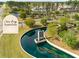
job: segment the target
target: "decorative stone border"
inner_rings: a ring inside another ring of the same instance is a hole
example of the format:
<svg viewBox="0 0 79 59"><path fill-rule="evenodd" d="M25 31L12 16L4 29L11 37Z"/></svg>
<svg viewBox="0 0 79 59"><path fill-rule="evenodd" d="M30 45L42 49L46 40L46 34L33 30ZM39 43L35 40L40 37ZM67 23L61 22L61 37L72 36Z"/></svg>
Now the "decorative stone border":
<svg viewBox="0 0 79 59"><path fill-rule="evenodd" d="M47 43L48 43L53 46L60 50L73 56L77 58L79 58L79 56L69 51L59 47L56 45L52 43L46 39Z"/></svg>

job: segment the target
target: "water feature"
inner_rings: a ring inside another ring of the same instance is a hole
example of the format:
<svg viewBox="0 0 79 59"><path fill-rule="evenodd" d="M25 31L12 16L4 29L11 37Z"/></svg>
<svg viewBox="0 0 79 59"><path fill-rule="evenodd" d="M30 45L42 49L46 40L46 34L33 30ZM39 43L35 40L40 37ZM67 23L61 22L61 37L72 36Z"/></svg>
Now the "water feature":
<svg viewBox="0 0 79 59"><path fill-rule="evenodd" d="M46 28L47 27L45 27L41 28L33 29L25 33L21 38L21 45L24 50L31 55L38 58L74 58L74 57L56 48L52 46L46 42L45 42L38 44L35 43L34 39L37 38L37 34L38 30L44 30L45 32Z"/></svg>

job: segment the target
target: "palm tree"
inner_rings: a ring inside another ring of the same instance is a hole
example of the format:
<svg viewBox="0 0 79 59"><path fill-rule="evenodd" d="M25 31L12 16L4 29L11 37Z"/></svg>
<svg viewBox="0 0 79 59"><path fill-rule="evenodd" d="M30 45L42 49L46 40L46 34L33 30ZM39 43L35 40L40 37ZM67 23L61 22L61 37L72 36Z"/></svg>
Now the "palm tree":
<svg viewBox="0 0 79 59"><path fill-rule="evenodd" d="M78 5L78 0L69 0L67 4L72 6L73 10L74 8L75 10Z"/></svg>
<svg viewBox="0 0 79 59"><path fill-rule="evenodd" d="M52 11L54 8L54 3L52 1L51 5Z"/></svg>
<svg viewBox="0 0 79 59"><path fill-rule="evenodd" d="M47 16L48 16L51 9L50 10L51 6L51 5L48 1L46 4L46 8Z"/></svg>
<svg viewBox="0 0 79 59"><path fill-rule="evenodd" d="M57 10L59 6L59 2L56 2L56 4Z"/></svg>
<svg viewBox="0 0 79 59"><path fill-rule="evenodd" d="M30 9L31 11L30 7L30 3L28 2L27 1L26 6L28 14L30 14Z"/></svg>

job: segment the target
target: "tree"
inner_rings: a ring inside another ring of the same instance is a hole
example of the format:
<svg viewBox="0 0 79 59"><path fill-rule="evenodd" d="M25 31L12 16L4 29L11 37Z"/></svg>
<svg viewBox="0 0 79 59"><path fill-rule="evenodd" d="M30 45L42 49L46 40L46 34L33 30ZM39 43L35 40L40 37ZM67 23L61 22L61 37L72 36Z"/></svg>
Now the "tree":
<svg viewBox="0 0 79 59"><path fill-rule="evenodd" d="M47 16L51 15L49 14L51 6L51 5L48 1L46 4L46 10Z"/></svg>
<svg viewBox="0 0 79 59"><path fill-rule="evenodd" d="M47 20L48 19L44 18L42 19L41 20L41 24L45 26L47 25Z"/></svg>
<svg viewBox="0 0 79 59"><path fill-rule="evenodd" d="M20 18L24 18L22 19L26 18L26 13L20 13Z"/></svg>
<svg viewBox="0 0 79 59"><path fill-rule="evenodd" d="M71 21L70 20L70 19L66 17L63 17L58 20L60 24L65 24Z"/></svg>
<svg viewBox="0 0 79 59"><path fill-rule="evenodd" d="M49 35L53 38L57 37L57 33L58 29L57 31L57 25L54 23L49 23L47 29Z"/></svg>
<svg viewBox="0 0 79 59"><path fill-rule="evenodd" d="M58 28L58 34L63 31L66 30L67 32L67 28L66 24L64 24L59 27Z"/></svg>
<svg viewBox="0 0 79 59"><path fill-rule="evenodd" d="M56 16L57 15L61 13L59 11L55 11Z"/></svg>
<svg viewBox="0 0 79 59"><path fill-rule="evenodd" d="M11 10L11 9L6 3L2 5L2 9L3 9L1 16L3 18L8 15L10 14Z"/></svg>
<svg viewBox="0 0 79 59"><path fill-rule="evenodd" d="M26 11L22 9L18 12L20 13L19 17L25 19L26 17Z"/></svg>
<svg viewBox="0 0 79 59"><path fill-rule="evenodd" d="M75 9L76 9L77 6L78 8L78 3L79 1L77 0L69 0L67 4L72 6L74 10Z"/></svg>
<svg viewBox="0 0 79 59"><path fill-rule="evenodd" d="M33 27L35 23L35 22L32 18L28 18L25 20L25 24L30 27Z"/></svg>
<svg viewBox="0 0 79 59"><path fill-rule="evenodd" d="M66 26L68 22L69 24L70 20L71 19L64 17L62 18L61 18L57 21L59 21L60 27L58 29L58 33L62 31L67 30L67 26Z"/></svg>
<svg viewBox="0 0 79 59"><path fill-rule="evenodd" d="M79 20L79 15L77 14L76 14L72 17L76 20Z"/></svg>

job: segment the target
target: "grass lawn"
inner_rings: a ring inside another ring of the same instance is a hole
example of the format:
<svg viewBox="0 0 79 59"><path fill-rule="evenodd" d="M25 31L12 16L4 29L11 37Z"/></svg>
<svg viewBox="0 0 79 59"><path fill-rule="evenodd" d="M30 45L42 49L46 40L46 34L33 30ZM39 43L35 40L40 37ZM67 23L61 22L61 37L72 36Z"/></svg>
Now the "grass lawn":
<svg viewBox="0 0 79 59"><path fill-rule="evenodd" d="M30 56L23 51L20 46L19 41L24 32L25 32L30 29L30 27L29 29L26 25L24 28L19 28L19 33L14 35L12 34L8 35L10 34L6 34L1 37L0 38L0 58L19 58L23 57L24 58L28 58L32 56Z"/></svg>
<svg viewBox="0 0 79 59"><path fill-rule="evenodd" d="M29 30L32 29L27 26L26 26L22 28L19 28L19 33L17 34L5 34L1 37L0 38L0 58L33 58L30 56L22 50L19 43L20 41L20 39L23 34L24 33ZM40 27L41 25L40 24L40 20L37 20L36 18L36 26L34 28Z"/></svg>

